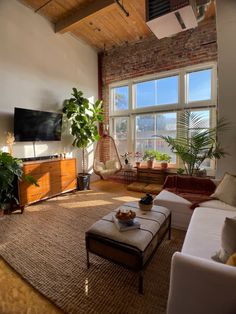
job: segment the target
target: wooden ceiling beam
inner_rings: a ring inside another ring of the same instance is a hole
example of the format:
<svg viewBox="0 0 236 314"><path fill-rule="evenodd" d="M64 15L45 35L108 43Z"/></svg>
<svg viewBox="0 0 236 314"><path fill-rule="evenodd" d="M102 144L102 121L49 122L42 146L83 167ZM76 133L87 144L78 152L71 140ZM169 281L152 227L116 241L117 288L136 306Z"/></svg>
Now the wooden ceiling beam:
<svg viewBox="0 0 236 314"><path fill-rule="evenodd" d="M55 25L55 32L58 33L64 33L73 30L81 20L96 13L97 12L112 5L116 5L114 1L115 0L97 0L91 3L90 3L86 6L75 11L74 13L67 17L63 19L58 21Z"/></svg>

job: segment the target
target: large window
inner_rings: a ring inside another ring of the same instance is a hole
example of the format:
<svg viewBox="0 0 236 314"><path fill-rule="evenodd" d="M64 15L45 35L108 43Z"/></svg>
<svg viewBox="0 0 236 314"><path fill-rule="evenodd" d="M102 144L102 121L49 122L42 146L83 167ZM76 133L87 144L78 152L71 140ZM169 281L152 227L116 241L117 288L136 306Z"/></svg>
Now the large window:
<svg viewBox="0 0 236 314"><path fill-rule="evenodd" d="M171 162L175 164L178 162L175 155L168 146L161 136L167 136L176 137L178 133L178 122L180 115L183 110L192 110L197 111L206 118L204 120L203 130L211 126L215 116L216 96L216 64L206 64L203 66L197 66L181 69L177 71L170 71L163 74L159 74L135 79L115 84L110 86L110 114L111 130L117 144L119 153L122 154L127 151L139 151L143 153L147 149L153 149L170 154L172 158ZM189 135L193 134L194 129L190 127L188 131ZM205 166L210 166L210 162L207 161Z"/></svg>

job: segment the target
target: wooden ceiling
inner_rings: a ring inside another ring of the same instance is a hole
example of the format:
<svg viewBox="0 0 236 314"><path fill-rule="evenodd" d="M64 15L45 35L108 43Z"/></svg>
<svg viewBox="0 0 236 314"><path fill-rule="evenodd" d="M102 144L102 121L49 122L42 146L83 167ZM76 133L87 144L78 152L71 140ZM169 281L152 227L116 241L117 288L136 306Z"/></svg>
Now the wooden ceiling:
<svg viewBox="0 0 236 314"><path fill-rule="evenodd" d="M55 31L61 33L70 32L75 36L83 40L99 50L110 49L114 47L121 46L127 43L139 40L152 34L145 22L145 0L120 0L120 2L129 13L128 18L125 14L114 0L18 0L23 4L33 9L35 13L40 14L45 17L50 21L55 24ZM210 13L214 12L213 8Z"/></svg>

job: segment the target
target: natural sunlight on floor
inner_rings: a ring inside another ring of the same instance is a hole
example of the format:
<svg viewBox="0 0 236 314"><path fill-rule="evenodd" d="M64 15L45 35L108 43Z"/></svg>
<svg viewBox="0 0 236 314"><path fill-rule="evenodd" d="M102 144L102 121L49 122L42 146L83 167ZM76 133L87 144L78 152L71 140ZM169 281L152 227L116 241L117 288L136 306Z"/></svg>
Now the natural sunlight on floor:
<svg viewBox="0 0 236 314"><path fill-rule="evenodd" d="M61 207L62 206L65 208L71 208L94 207L99 206L108 205L112 204L112 202L101 200L92 200L88 201L82 201L74 203L61 203Z"/></svg>
<svg viewBox="0 0 236 314"><path fill-rule="evenodd" d="M139 199L139 198L128 196L122 196L120 197L116 197L112 198L112 199L124 202L138 201Z"/></svg>

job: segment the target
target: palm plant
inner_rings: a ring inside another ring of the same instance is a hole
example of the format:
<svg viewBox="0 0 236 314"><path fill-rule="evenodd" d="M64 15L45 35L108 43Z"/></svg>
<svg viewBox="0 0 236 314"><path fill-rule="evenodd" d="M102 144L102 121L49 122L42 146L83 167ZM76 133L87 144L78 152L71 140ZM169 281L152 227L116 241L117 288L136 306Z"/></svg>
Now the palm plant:
<svg viewBox="0 0 236 314"><path fill-rule="evenodd" d="M172 151L180 157L184 165L186 174L192 176L195 170L199 170L202 163L207 159L219 159L225 155L225 152L217 141L217 133L225 130L228 124L223 120L218 121L217 126L212 128L207 128L205 121L204 115L194 112L186 111L180 116L179 126L180 134L177 138L173 138L169 136L161 136L168 144Z"/></svg>

